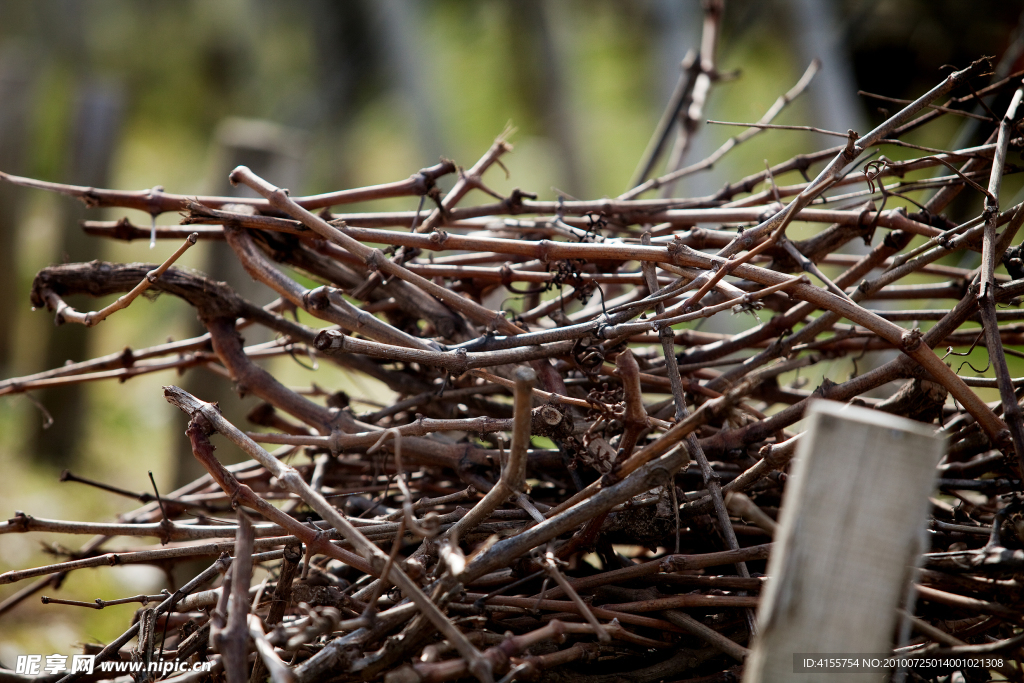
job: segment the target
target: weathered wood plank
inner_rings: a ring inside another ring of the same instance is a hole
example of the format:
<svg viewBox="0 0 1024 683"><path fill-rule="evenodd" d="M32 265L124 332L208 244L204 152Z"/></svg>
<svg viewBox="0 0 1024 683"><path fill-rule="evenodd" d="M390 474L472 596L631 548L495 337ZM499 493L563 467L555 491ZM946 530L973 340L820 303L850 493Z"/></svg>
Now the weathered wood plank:
<svg viewBox="0 0 1024 683"><path fill-rule="evenodd" d="M934 427L885 413L828 401L815 401L809 411L810 433L801 441L781 509L775 549L768 565L769 580L759 611L760 628L746 666L744 682L807 680L807 673L794 674L794 653L879 653L891 651L898 603L903 597L918 553L937 463L945 449L945 440L935 435ZM815 680L864 681L864 674L832 672L812 675Z"/></svg>

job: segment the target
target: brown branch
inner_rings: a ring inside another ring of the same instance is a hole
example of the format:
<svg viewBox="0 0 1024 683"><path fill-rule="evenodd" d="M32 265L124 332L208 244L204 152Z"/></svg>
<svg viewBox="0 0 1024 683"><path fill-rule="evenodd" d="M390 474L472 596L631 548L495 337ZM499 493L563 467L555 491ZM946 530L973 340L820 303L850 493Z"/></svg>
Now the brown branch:
<svg viewBox="0 0 1024 683"><path fill-rule="evenodd" d="M888 136L896 129L905 123L915 114L936 99L948 93L982 70L987 63L980 59L967 68L950 74L939 84L861 138L853 131L849 131L849 138L846 146L818 175L811 184L783 209L751 230L749 237L756 239L762 236L784 230L790 221L816 197L826 190L845 167L859 156L865 148ZM738 240L719 252L718 256L731 256L742 249L742 243Z"/></svg>
<svg viewBox="0 0 1024 683"><path fill-rule="evenodd" d="M263 180L244 167L234 169L230 177L233 183L244 183L268 199L273 206L291 215L322 237L339 245L364 261L371 270L379 269L387 275L399 278L424 290L452 308L483 324L492 325L503 332L515 334L522 331L503 317L434 283L385 258L379 250L370 249L295 203L286 193Z"/></svg>
<svg viewBox="0 0 1024 683"><path fill-rule="evenodd" d="M201 416L217 431L223 434L259 462L290 490L301 498L346 538L358 551L364 560L322 541L316 544L333 550L332 556L340 560L343 551L345 563L377 576L387 562L387 556L364 536L319 494L310 487L292 467L285 465L260 447L222 417L216 407L198 400L177 387L165 387L165 398L191 417L189 436L193 441L194 452L208 454L207 461L215 461L201 429L196 422L196 416ZM400 568L394 567L391 572L391 580L417 605L436 628L452 641L467 660L471 671L484 683L492 681L488 663L482 660L478 651L422 591ZM248 487L238 486L234 495L244 495ZM213 466L211 474L218 469ZM302 525L305 534L308 529ZM268 512L260 509L261 514Z"/></svg>
<svg viewBox="0 0 1024 683"><path fill-rule="evenodd" d="M185 243L157 268L147 273L143 280L126 294L120 297L116 301L100 310L81 313L70 307L54 293L44 290L41 295L45 298L48 308L55 311L56 320L58 325L67 322L74 322L90 327L100 323L115 312L126 308L162 276L170 266L192 246L197 242L198 234L193 232L186 239Z"/></svg>
<svg viewBox="0 0 1024 683"><path fill-rule="evenodd" d="M1012 123L1017 115L1017 110L1024 95L1024 85L1016 90L1005 115L1000 123L996 154L993 161L985 207L984 241L978 298L990 361L994 367L1004 411L1004 415L1016 455L1019 471L1024 475L1024 415L1021 411L1006 361L995 314L994 277L995 260L1002 255L997 253L996 219L999 213L998 197Z"/></svg>
<svg viewBox="0 0 1024 683"><path fill-rule="evenodd" d="M498 482L487 493L447 534L453 544L478 525L511 496L520 492L525 485L526 463L526 454L530 440L532 420L532 390L537 375L530 368L519 368L516 372L514 403L515 407L512 442L508 462L502 469ZM452 567L452 573L457 576L462 572Z"/></svg>
<svg viewBox="0 0 1024 683"><path fill-rule="evenodd" d="M251 205L255 210L266 210L271 207L267 202L256 199L235 197L199 197L166 193L160 188L138 191L119 191L47 182L0 172L0 180L19 186L55 192L78 199L88 207L118 207L135 209L155 216L161 213L185 210L188 201L196 201L205 205L217 207L233 204ZM403 196L425 195L433 188L437 179L455 171L455 165L450 161L444 160L435 166L423 169L405 181L298 198L297 203L308 209L318 209L337 205Z"/></svg>
<svg viewBox="0 0 1024 683"><path fill-rule="evenodd" d="M210 642L222 656L228 683L244 683L248 680L247 671L249 591L253 566L252 558L254 541L252 524L243 510L238 510L239 524L236 537L235 558L230 569L231 576L230 597L226 605L227 617L226 624L219 628L215 623L210 634ZM227 599L228 591L225 587L221 597L222 604Z"/></svg>
<svg viewBox="0 0 1024 683"><path fill-rule="evenodd" d="M650 166L646 164L638 179L631 183L633 189L619 197L619 199L632 199L652 189L656 189L670 182L674 182L683 177L710 168L735 147L763 131L761 127L751 127L751 129L729 139L713 153L699 163L675 170L658 178L643 182L650 172ZM814 59L794 86L777 100L762 117L758 123L765 124L770 123L788 104L800 96L810 83L820 68L820 60ZM681 81L692 85L692 80Z"/></svg>
<svg viewBox="0 0 1024 683"><path fill-rule="evenodd" d="M641 391L639 367L633 354L628 349L616 356L616 365L617 373L622 380L625 391L625 408L624 423L625 427L619 445L622 459L627 459L631 455L642 432L649 427L648 416L643 404L643 396Z"/></svg>

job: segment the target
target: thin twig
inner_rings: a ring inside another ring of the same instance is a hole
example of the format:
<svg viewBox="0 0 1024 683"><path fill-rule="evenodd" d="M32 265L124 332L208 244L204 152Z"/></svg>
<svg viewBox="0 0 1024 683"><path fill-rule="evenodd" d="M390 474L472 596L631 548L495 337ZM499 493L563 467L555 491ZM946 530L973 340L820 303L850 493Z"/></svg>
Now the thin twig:
<svg viewBox="0 0 1024 683"><path fill-rule="evenodd" d="M101 322L115 312L125 309L137 298L151 287L167 270L174 263L192 246L196 244L198 237L198 233L192 232L180 247L158 267L148 272L143 280L128 293L120 297L114 302L100 310L81 313L70 307L52 292L47 293L48 303L55 311L57 323L72 322L79 323L89 327L93 326Z"/></svg>

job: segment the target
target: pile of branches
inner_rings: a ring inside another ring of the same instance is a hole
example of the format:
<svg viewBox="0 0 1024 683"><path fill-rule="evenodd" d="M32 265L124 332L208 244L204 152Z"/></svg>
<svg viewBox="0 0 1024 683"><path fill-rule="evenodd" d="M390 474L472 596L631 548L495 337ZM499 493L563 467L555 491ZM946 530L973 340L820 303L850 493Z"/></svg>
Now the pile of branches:
<svg viewBox="0 0 1024 683"><path fill-rule="evenodd" d="M638 185L616 199L541 201L521 190L504 197L487 187L483 175L512 148L503 136L468 170L447 161L390 184L296 198L242 166L229 175L260 198L198 197L74 187L3 175L5 182L71 195L94 207L122 207L151 213L154 225L89 221L84 230L106 238L186 240L165 264L73 263L44 268L33 282L31 302L54 312L58 323L97 324L145 291L177 297L195 309L207 332L199 337L111 355L0 383L0 394L196 367L231 376L239 391L264 401L248 418L263 430L229 422L215 405L170 385L164 397L182 411L192 451L208 474L110 523L49 520L21 511L0 526L0 533L59 532L93 536L69 561L4 573L0 584L36 579L6 601L7 608L85 567L205 560L207 567L172 592L84 603L45 597L44 602L97 608L130 601L143 603L130 629L94 653L97 661L207 660L232 683L340 681L553 680L577 681L736 680L748 649L787 468L801 434L793 430L814 398L857 403L931 424L947 438L913 614L904 613L914 635L901 652L1001 653L1010 661L1021 653L1021 475L1024 447L1018 380L1010 377L1005 358L1022 340L1024 265L1014 239L1024 219L1024 206L998 207L1009 149L1019 150L1020 73L992 83L982 62L952 74L862 137L851 131L833 148L793 158L728 185L711 197L643 197L705 167L758 132L805 86L814 69L764 117L704 161ZM374 398L286 387L258 363L263 358L298 352L374 380L398 396L392 404L360 413ZM170 264L198 239L226 241L248 273L281 297L260 308L214 278ZM946 151L916 147L901 138L945 116L969 115L990 132L984 145ZM827 379L812 391L788 377L875 350L895 350L893 359L838 383ZM934 349L986 347L993 376L961 376ZM331 213L344 204L407 195L418 208L384 213ZM942 213L961 191L983 197L983 212L956 224ZM716 314L732 315L745 330L714 335L684 325ZM251 459L224 467L209 441L219 432ZM64 301L73 294L122 297L98 311L77 311ZM980 268L939 264L945 256L980 251ZM270 329L275 341L247 346L242 337L251 325ZM790 241L786 231L796 221L820 226L809 240ZM154 537L160 544L108 550L116 537ZM919 152L897 163L878 152L895 144ZM1007 110L977 114L970 110L1001 95ZM156 225L156 215L180 211L181 225ZM998 388L1001 402L980 400L977 387ZM462 202L473 189L494 199L475 206ZM856 240L870 246L858 256L839 252ZM211 675L189 672L173 679L185 683ZM921 308L921 300L950 302L946 308ZM1003 675L1022 681L1021 671L1008 663ZM294 272L323 284L308 290ZM886 208L900 199L919 209Z"/></svg>

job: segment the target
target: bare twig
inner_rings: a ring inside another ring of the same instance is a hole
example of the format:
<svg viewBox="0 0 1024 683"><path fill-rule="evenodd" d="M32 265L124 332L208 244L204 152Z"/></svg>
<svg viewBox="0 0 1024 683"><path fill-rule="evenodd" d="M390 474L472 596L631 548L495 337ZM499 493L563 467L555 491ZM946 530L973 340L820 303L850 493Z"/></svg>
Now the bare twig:
<svg viewBox="0 0 1024 683"><path fill-rule="evenodd" d="M249 588L252 570L253 538L252 524L243 510L237 510L239 524L236 538L235 559L230 569L231 575L230 600L226 587L222 594L222 603L226 600L227 619L225 625L219 629L215 624L210 636L210 641L223 657L225 670L229 683L244 683L248 680L247 671L247 648L249 637L248 617L249 613Z"/></svg>
<svg viewBox="0 0 1024 683"><path fill-rule="evenodd" d="M1003 345L999 336L995 312L994 285L994 270L996 255L996 219L999 213L998 197L1011 127L1017 116L1017 110L1024 95L1024 86L1017 89L1000 124L996 152L993 162L985 206L984 242L978 299L990 360L994 366L1004 410L1004 416L1010 432L1020 471L1024 474L1024 416L1019 405L1006 361Z"/></svg>
<svg viewBox="0 0 1024 683"><path fill-rule="evenodd" d="M46 300L48 306L55 311L57 324L68 322L80 323L88 327L98 324L115 312L127 308L133 301L150 288L185 251L195 244L198 238L198 233L192 232L180 247L158 267L148 272L143 280L128 293L120 297L114 302L100 310L81 313L72 308L51 291L44 292L43 296Z"/></svg>
<svg viewBox="0 0 1024 683"><path fill-rule="evenodd" d="M526 454L529 444L532 426L532 395L531 391L537 375L529 368L521 368L517 371L515 380L513 434L508 463L503 467L498 481L478 504L447 533L454 543L484 520L499 506L511 496L520 492L525 484L526 462ZM453 569L453 573L457 576L462 572Z"/></svg>

